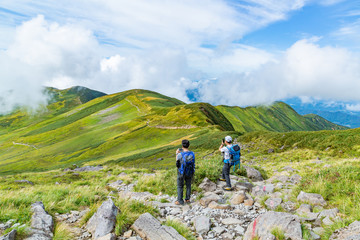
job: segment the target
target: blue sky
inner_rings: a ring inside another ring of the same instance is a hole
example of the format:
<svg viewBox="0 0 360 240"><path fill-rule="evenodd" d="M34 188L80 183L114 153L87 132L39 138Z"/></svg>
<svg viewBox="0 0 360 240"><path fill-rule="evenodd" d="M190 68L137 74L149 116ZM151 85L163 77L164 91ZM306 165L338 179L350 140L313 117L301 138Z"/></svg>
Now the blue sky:
<svg viewBox="0 0 360 240"><path fill-rule="evenodd" d="M110 93L136 88L153 90L189 102L188 92L197 92L197 100L218 104L245 106L270 103L282 99L298 97L306 101L320 99L326 101L346 101L352 103L351 108L360 110L360 97L357 90L360 86L360 2L353 0L250 0L238 1L214 0L182 1L138 0L134 1L116 0L91 0L87 1L73 0L54 1L48 0L3 0L0 4L0 68L1 94L8 97L1 103L6 111L18 104L35 104L44 100L40 93L43 85L64 88L79 85Z"/></svg>

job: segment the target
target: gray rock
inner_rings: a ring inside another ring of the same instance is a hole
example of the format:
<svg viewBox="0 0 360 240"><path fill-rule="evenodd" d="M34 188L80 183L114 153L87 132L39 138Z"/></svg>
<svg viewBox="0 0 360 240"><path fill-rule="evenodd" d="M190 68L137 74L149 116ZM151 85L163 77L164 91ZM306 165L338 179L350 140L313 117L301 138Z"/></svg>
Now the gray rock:
<svg viewBox="0 0 360 240"><path fill-rule="evenodd" d="M216 227L211 230L213 231L219 235L223 233L224 231L225 233L225 228L221 227Z"/></svg>
<svg viewBox="0 0 360 240"><path fill-rule="evenodd" d="M325 217L322 221L324 225L329 225L327 226L334 224L334 223L329 217Z"/></svg>
<svg viewBox="0 0 360 240"><path fill-rule="evenodd" d="M292 215L288 213L280 212L276 212L270 211L261 215L257 218L249 225L245 234L243 240L250 240L254 238L253 233L261 239L267 239L267 237L272 236L271 232L274 228L279 227L284 233L286 238L293 240L302 240L302 233L300 221L296 215ZM274 239L273 237L269 239Z"/></svg>
<svg viewBox="0 0 360 240"><path fill-rule="evenodd" d="M303 204L295 211L300 215L305 215L313 211L312 206L308 204Z"/></svg>
<svg viewBox="0 0 360 240"><path fill-rule="evenodd" d="M360 221L356 221L347 226L347 227L336 230L330 237L329 240L359 240L360 238Z"/></svg>
<svg viewBox="0 0 360 240"><path fill-rule="evenodd" d="M218 202L221 198L220 196L214 193L210 193L208 194L199 200L199 201L201 205L207 207L209 203L213 201Z"/></svg>
<svg viewBox="0 0 360 240"><path fill-rule="evenodd" d="M288 201L281 204L281 205L285 211L292 213L296 210L296 203L291 201Z"/></svg>
<svg viewBox="0 0 360 240"><path fill-rule="evenodd" d="M262 181L264 180L263 177L259 171L255 169L248 166L243 165L246 170L247 174L247 177L253 181Z"/></svg>
<svg viewBox="0 0 360 240"><path fill-rule="evenodd" d="M321 238L319 235L312 231L310 231L310 234L313 240L320 240Z"/></svg>
<svg viewBox="0 0 360 240"><path fill-rule="evenodd" d="M11 227L11 223L6 223L4 224L0 224L0 230L4 231L5 230Z"/></svg>
<svg viewBox="0 0 360 240"><path fill-rule="evenodd" d="M333 219L336 218L336 217L339 212L340 211L336 208L332 209L330 209L321 211L319 215L319 218L324 217L328 217Z"/></svg>
<svg viewBox="0 0 360 240"><path fill-rule="evenodd" d="M297 197L297 200L302 202L306 202L315 205L325 206L327 204L323 197L319 194L310 193L306 193L302 191L301 191Z"/></svg>
<svg viewBox="0 0 360 240"><path fill-rule="evenodd" d="M266 205L268 209L273 210L274 210L282 203L282 199L280 198L270 198L265 201L265 205Z"/></svg>
<svg viewBox="0 0 360 240"><path fill-rule="evenodd" d="M202 216L195 217L193 220L195 229L198 234L206 234L210 229L211 224L210 219L206 216L202 215Z"/></svg>
<svg viewBox="0 0 360 240"><path fill-rule="evenodd" d="M118 209L115 205L111 199L108 200L104 202L103 202L95 214L91 217L86 226L86 229L91 233L94 238L97 238L102 237L112 232L115 226L116 221L116 217L118 213Z"/></svg>
<svg viewBox="0 0 360 240"><path fill-rule="evenodd" d="M212 192L216 190L216 184L208 179L209 178L205 177L201 184L199 185L199 189L200 188L205 192Z"/></svg>
<svg viewBox="0 0 360 240"><path fill-rule="evenodd" d="M17 229L14 229L12 230L7 234L3 236L0 236L0 240L15 240L17 231L15 230Z"/></svg>
<svg viewBox="0 0 360 240"><path fill-rule="evenodd" d="M121 180L117 180L117 181L110 183L107 184L108 186L116 189L122 185L123 183L123 181Z"/></svg>
<svg viewBox="0 0 360 240"><path fill-rule="evenodd" d="M263 186L254 186L256 187L252 188L252 192L251 192L254 197L262 197L266 195L266 192Z"/></svg>
<svg viewBox="0 0 360 240"><path fill-rule="evenodd" d="M34 183L30 181L26 180L16 180L13 182L18 183L26 183L32 185L34 185Z"/></svg>
<svg viewBox="0 0 360 240"><path fill-rule="evenodd" d="M101 237L96 238L95 240L116 240L116 235L112 233L110 233L106 235Z"/></svg>
<svg viewBox="0 0 360 240"><path fill-rule="evenodd" d="M103 169L103 167L101 166L86 166L84 167L76 168L72 171L78 172L82 172L95 171L99 171Z"/></svg>
<svg viewBox="0 0 360 240"><path fill-rule="evenodd" d="M244 222L242 220L235 218L225 218L224 220L223 218L221 222L226 225L230 225L241 224Z"/></svg>
<svg viewBox="0 0 360 240"><path fill-rule="evenodd" d="M290 178L290 182L294 184L296 184L300 183L300 182L302 178L300 175L296 174L292 175Z"/></svg>
<svg viewBox="0 0 360 240"><path fill-rule="evenodd" d="M236 188L241 187L243 188L241 189L237 189L238 191L241 190L245 190L246 192L250 192L252 189L254 185L249 182L237 182L234 187Z"/></svg>
<svg viewBox="0 0 360 240"><path fill-rule="evenodd" d="M325 233L325 229L321 227L316 227L311 230L318 235L321 235Z"/></svg>
<svg viewBox="0 0 360 240"><path fill-rule="evenodd" d="M246 198L246 197L245 193L243 193L239 192L241 193L236 193L231 197L230 202L233 205L240 205L238 204L243 203Z"/></svg>
<svg viewBox="0 0 360 240"><path fill-rule="evenodd" d="M144 213L136 220L132 226L132 227L139 236L144 239L151 240L162 240L166 239L173 240L187 240L182 236L173 228L168 226L164 226L154 217L149 213Z"/></svg>
<svg viewBox="0 0 360 240"><path fill-rule="evenodd" d="M33 214L31 220L31 228L29 237L25 239L27 240L50 240L53 238L54 222L52 216L48 214L45 210L45 208L42 202L35 202L32 206L31 211L32 209Z"/></svg>

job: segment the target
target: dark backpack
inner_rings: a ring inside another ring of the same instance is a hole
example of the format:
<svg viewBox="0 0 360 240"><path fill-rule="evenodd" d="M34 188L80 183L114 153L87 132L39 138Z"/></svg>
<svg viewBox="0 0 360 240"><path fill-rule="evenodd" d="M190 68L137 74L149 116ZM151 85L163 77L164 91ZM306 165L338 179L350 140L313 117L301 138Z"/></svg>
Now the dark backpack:
<svg viewBox="0 0 360 240"><path fill-rule="evenodd" d="M235 166L238 165L239 165L239 169L240 167L240 157L241 155L240 150L241 150L239 145L235 144L236 145L232 145L229 149L228 147L230 155L230 161L231 165L234 165L234 169L235 171Z"/></svg>
<svg viewBox="0 0 360 240"><path fill-rule="evenodd" d="M181 165L179 169L179 173L182 175L189 176L193 175L195 171L195 155L192 151L188 151L186 152L181 152L182 158L182 160Z"/></svg>

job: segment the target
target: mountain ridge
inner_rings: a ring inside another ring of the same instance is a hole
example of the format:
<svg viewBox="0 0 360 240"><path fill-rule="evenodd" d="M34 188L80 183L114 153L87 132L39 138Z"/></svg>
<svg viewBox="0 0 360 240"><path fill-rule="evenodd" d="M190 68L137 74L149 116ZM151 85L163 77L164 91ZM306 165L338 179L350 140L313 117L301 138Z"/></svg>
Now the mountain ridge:
<svg viewBox="0 0 360 240"><path fill-rule="evenodd" d="M230 110L234 107L221 106L215 107L207 103L196 103L186 104L179 100L148 90L136 89L97 97L84 103L80 101L80 96L84 89L75 88L63 90L51 89L59 93L57 101L52 102L36 115L24 117L17 119L18 114L24 114L19 110L12 115L0 116L0 123L3 127L0 132L0 149L3 153L0 157L0 174L7 173L29 171L40 171L68 166L73 163L80 164L87 162L100 163L112 162L128 166L143 165L149 167L166 167L171 165L173 154L172 149L176 148L185 137L191 140L192 146L197 147L203 155L210 154L217 146L217 142L229 133L235 137L249 131L268 130L276 131L293 130L314 130L314 126L320 125L319 130L330 127L328 122L323 122L320 118L314 123L299 115L284 103L278 103L279 106L245 108L250 113L252 118L245 115L248 119L243 132L240 128L241 124L235 119L240 115L231 115ZM16 119L9 124L5 124L10 117ZM154 163L155 157L164 159ZM281 121L276 119L276 115L283 117ZM85 89L89 96L93 96L90 91ZM244 111L237 107L233 108L237 111ZM291 112L291 117L285 117Z"/></svg>

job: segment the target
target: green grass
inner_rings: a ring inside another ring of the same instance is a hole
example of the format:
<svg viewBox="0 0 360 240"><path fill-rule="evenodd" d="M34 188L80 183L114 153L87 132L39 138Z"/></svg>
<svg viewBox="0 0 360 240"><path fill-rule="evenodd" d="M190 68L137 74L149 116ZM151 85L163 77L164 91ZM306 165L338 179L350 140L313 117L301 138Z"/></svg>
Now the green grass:
<svg viewBox="0 0 360 240"><path fill-rule="evenodd" d="M277 227L271 230L271 234L273 234L275 236L276 240L285 240L286 238L283 230Z"/></svg>
<svg viewBox="0 0 360 240"><path fill-rule="evenodd" d="M188 228L183 224L179 222L174 220L169 220L169 219L163 224L169 226L171 226L172 227L182 235L185 239L190 240L196 240L195 236L192 233L189 228Z"/></svg>

